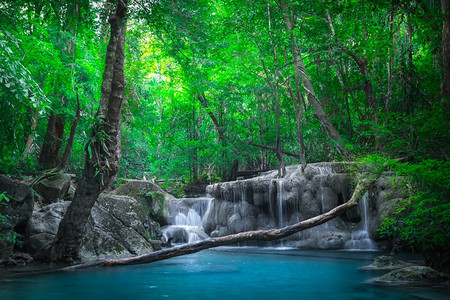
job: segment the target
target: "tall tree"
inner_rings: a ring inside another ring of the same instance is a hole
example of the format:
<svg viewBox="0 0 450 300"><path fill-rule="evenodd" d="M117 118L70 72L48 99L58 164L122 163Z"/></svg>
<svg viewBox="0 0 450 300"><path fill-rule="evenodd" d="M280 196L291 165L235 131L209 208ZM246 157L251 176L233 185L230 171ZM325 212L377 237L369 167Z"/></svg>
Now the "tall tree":
<svg viewBox="0 0 450 300"><path fill-rule="evenodd" d="M90 139L86 145L85 167L73 200L60 224L57 234L51 248L51 260L56 261L66 261L79 260L82 240L85 230L85 226L93 206L98 196L112 181L118 172L121 153L120 146L120 139L121 111L124 87L124 51L126 31L127 0L119 0L113 13L108 20L111 27L110 40L108 44L99 106Z"/></svg>
<svg viewBox="0 0 450 300"><path fill-rule="evenodd" d="M442 106L446 117L447 129L450 130L450 78L450 0L441 0L442 8L443 19L442 34L442 64L443 68L442 87Z"/></svg>

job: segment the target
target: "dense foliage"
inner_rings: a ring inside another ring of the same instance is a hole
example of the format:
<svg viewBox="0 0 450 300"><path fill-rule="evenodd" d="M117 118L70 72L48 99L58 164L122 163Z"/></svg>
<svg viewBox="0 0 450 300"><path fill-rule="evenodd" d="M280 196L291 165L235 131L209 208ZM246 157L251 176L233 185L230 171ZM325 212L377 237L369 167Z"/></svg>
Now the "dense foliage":
<svg viewBox="0 0 450 300"><path fill-rule="evenodd" d="M318 1L166 0L156 1L134 0L131 4L127 35L125 72L126 78L122 130L122 152L120 177L180 180L184 182L226 180L234 163L238 161L240 170L273 168L283 163L299 163L303 150L307 162L349 159L375 154L389 158L401 157L409 163L391 165L396 172L413 182L415 192L400 206L395 219L386 219L383 233L398 235L414 244L423 240L422 249L449 240L440 233L448 209L448 168L449 139L448 102L441 90L445 85L441 29L444 19L439 0L412 1ZM98 105L108 28L107 19L114 7L113 0L98 1L2 0L0 4L0 133L0 172L15 176L35 175L40 170L55 166L66 143L76 111L78 93L82 117L76 131L72 154L66 169L79 175L83 166L84 150ZM328 127L323 124L327 120L331 121Z"/></svg>

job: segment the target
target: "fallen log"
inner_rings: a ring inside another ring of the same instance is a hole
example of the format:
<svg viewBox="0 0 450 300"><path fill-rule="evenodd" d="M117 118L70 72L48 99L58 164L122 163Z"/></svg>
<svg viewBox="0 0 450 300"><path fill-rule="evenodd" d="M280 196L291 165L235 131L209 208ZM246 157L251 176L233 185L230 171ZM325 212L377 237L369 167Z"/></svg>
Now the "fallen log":
<svg viewBox="0 0 450 300"><path fill-rule="evenodd" d="M296 233L322 224L338 216L357 205L359 200L373 181L373 179L368 179L358 183L350 200L347 202L334 208L326 213L317 216L279 229L261 230L250 231L214 238L210 238L188 244L181 245L138 256L116 259L109 259L84 263L63 268L62 270L70 270L99 267L105 267L129 265L141 264L145 264L163 260L179 256L195 253L207 249L222 246L231 245L246 241L271 241L281 239Z"/></svg>

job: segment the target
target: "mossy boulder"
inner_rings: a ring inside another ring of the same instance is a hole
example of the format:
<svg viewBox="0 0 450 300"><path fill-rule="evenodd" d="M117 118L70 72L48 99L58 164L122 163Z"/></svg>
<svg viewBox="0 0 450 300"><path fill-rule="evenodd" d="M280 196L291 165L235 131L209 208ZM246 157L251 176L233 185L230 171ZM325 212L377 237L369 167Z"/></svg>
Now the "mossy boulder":
<svg viewBox="0 0 450 300"><path fill-rule="evenodd" d="M131 197L141 202L148 208L148 212L152 220L156 221L162 226L166 225L168 224L167 220L169 212L169 208L168 204L170 200L174 200L175 197L164 191L157 185L149 181L141 180L127 180L125 184L110 192L111 195L122 195Z"/></svg>
<svg viewBox="0 0 450 300"><path fill-rule="evenodd" d="M368 271L391 271L413 265L410 263L398 260L395 257L391 256L379 256L374 259L374 261L370 265L359 268L359 270Z"/></svg>
<svg viewBox="0 0 450 300"><path fill-rule="evenodd" d="M46 177L34 184L33 188L38 194L42 196L42 200L43 204L48 204L53 203L66 198L68 194L71 184L71 179L70 175L59 172Z"/></svg>
<svg viewBox="0 0 450 300"><path fill-rule="evenodd" d="M4 198L0 207L0 215L3 216L0 225L0 263L7 261L12 253L14 245L14 232L22 234L25 228L27 220L31 217L33 211L34 201L34 196L32 191L27 184L14 180L0 174L0 193L6 192L7 202Z"/></svg>
<svg viewBox="0 0 450 300"><path fill-rule="evenodd" d="M436 271L430 267L422 266L411 266L392 271L386 274L371 280L370 283L381 285L415 285L420 286L435 285L439 285L443 284L448 285L450 282L450 276L445 273Z"/></svg>

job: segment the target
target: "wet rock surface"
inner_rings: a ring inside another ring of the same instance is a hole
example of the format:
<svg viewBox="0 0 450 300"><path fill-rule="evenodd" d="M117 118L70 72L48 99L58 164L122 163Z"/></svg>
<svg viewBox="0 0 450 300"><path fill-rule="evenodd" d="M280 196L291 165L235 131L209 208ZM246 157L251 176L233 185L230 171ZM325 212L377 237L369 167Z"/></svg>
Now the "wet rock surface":
<svg viewBox="0 0 450 300"><path fill-rule="evenodd" d="M0 232L4 238L0 240L0 263L9 261L8 260L13 251L14 244L7 240L13 238L14 232L22 234L25 228L26 223L31 216L33 211L34 199L33 193L27 184L14 180L0 174L0 193L5 193L6 198L3 199L0 207L0 214L4 217L4 221L0 222Z"/></svg>
<svg viewBox="0 0 450 300"><path fill-rule="evenodd" d="M369 283L379 285L413 285L420 286L435 285L439 284L448 285L450 284L450 277L448 274L436 271L430 267L422 266L410 266L395 270L390 272L386 274L379 277L373 279L369 281Z"/></svg>
<svg viewBox="0 0 450 300"><path fill-rule="evenodd" d="M148 215L148 209L143 203L129 196L117 195L101 194L97 200L91 212L91 215L86 226L86 235L83 241L82 254L85 259L121 256L128 255L136 255L151 252L160 248L160 238L162 234L158 223L154 222ZM48 244L52 242L57 232L59 224L65 213L70 203L69 201L60 201L62 202L53 203L35 211L27 224L26 243L28 252L33 255L37 254L40 250L45 248Z"/></svg>
<svg viewBox="0 0 450 300"><path fill-rule="evenodd" d="M373 263L367 266L362 267L358 270L367 271L390 271L407 267L412 265L412 263L406 262L399 260L398 260L393 256L379 256L374 259Z"/></svg>

